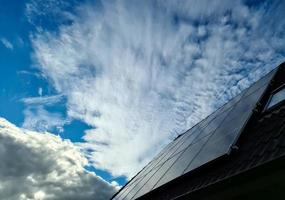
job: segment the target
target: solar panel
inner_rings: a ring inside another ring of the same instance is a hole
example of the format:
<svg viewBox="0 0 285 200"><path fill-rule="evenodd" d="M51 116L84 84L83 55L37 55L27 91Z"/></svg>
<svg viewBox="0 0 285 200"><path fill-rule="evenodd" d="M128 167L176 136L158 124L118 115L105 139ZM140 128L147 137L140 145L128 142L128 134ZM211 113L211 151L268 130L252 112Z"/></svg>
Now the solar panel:
<svg viewBox="0 0 285 200"><path fill-rule="evenodd" d="M250 117L254 108L264 92L269 82L272 78L276 71L276 69L245 90L222 107L177 138L163 149L142 171L138 173L136 177L129 182L114 198L118 200L128 200L135 199L157 188L182 175L200 167L205 164L229 153L232 147L235 143Z"/></svg>
<svg viewBox="0 0 285 200"><path fill-rule="evenodd" d="M155 188L156 188L178 177L183 174L184 171L188 165L190 161L191 160L192 160L201 149L202 147L205 143L210 137L212 135L207 135L207 136L202 138L195 143L190 146L186 149L185 149L177 160L160 179L159 179L154 187Z"/></svg>

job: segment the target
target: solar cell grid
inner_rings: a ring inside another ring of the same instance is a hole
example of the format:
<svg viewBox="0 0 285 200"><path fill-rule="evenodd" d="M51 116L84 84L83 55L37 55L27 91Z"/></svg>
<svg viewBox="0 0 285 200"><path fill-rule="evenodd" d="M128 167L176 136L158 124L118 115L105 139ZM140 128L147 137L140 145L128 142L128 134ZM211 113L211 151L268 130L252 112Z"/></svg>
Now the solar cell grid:
<svg viewBox="0 0 285 200"><path fill-rule="evenodd" d="M228 107L227 110L223 110L221 109L219 113L215 115L213 115L209 118L208 119L207 123L203 128L197 129L191 134L185 133L186 136L184 141L182 141L180 145L176 145L178 146L172 150L176 150L176 152L178 152L182 150L192 143L208 135L209 134L218 127L218 126L222 121L223 119L228 113L232 107ZM220 113L223 112L225 113ZM227 112L224 112L225 111Z"/></svg>
<svg viewBox="0 0 285 200"><path fill-rule="evenodd" d="M192 136L193 140L189 143L196 143L192 146L195 147L192 151L195 152L194 149L197 149L198 147L202 147L202 142L205 142L208 137L210 136L209 133L205 135L199 134L203 129L198 126L196 126L200 128L192 129L192 133L194 129L196 133L195 135L194 133L190 134L188 133L189 131L184 135L181 136L177 142L172 145L169 146L163 155L159 162L155 164L153 168L155 169L150 169L143 173L140 173L141 176L144 176L149 177L149 175L153 173L153 171L152 170L156 171L156 173L154 173L154 177L150 177L150 181L151 180L155 180L157 177L157 175L161 174L161 170L164 170L165 172L168 170L165 166L167 166L166 163L170 163L174 158L179 156L181 154L175 154L176 151L175 151L170 154L169 151L170 151L176 147L179 147L179 145L177 145L178 141L182 141L181 145L182 144L186 142L180 139L187 137L186 136ZM205 127L206 127L210 124L217 124L217 118L219 122L220 118L225 116L228 112L225 112L223 115L215 116L216 118L212 118L208 125L206 123ZM140 193L144 194L149 189L146 189L150 187L147 187L140 192ZM154 184L152 185L157 184L152 182L147 185ZM164 166L160 171L158 168L162 167L160 166ZM170 177L170 176L167 178L172 179L176 177ZM143 180L139 185L144 182ZM143 188L144 184L140 187ZM189 144L185 146L186 148ZM190 150L192 148L189 148L189 152ZM171 156L174 154L173 158ZM133 194L133 191L130 193ZM176 150L180 150L178 149L176 148ZM182 149L182 151L184 150L186 149ZM184 162L188 162L186 161L184 160ZM188 160L189 162L192 160ZM138 187L137 185L134 187ZM131 194L127 195L130 196L130 195Z"/></svg>
<svg viewBox="0 0 285 200"><path fill-rule="evenodd" d="M271 80L275 73L276 73L277 69L276 69L272 71L258 81L253 84L248 88L246 93L245 95L246 97L249 93L250 94L255 91L259 88L265 86L263 85L267 85L270 80Z"/></svg>
<svg viewBox="0 0 285 200"><path fill-rule="evenodd" d="M186 132L186 133L182 135L174 141L172 145L167 149L165 150L163 154L161 154L160 158L157 159L156 162L152 163L153 167L155 167L159 165L169 158L175 151L176 153L176 149L184 142L186 137L189 135L193 134L193 132L195 132L198 128L196 127L198 126L194 127Z"/></svg>
<svg viewBox="0 0 285 200"><path fill-rule="evenodd" d="M250 95L249 95L241 100L236 107L232 110L230 114L224 122L222 128L221 126L219 132L222 134L230 132L235 128L233 127L241 129L244 125L245 123L252 113L252 110L255 106L259 96L262 94L265 88L265 87L259 89L258 90Z"/></svg>
<svg viewBox="0 0 285 200"><path fill-rule="evenodd" d="M188 142L192 142L187 140L185 140L185 142L179 144L181 145L178 145L170 151L168 152L167 157L166 155L163 159L162 158L158 164L161 164L167 160L176 153L180 146L184 144L184 143L188 141ZM193 139L194 140L195 139L195 135L191 134L194 136ZM189 140L192 138L188 138Z"/></svg>
<svg viewBox="0 0 285 200"><path fill-rule="evenodd" d="M154 159L144 168L143 169L137 176L143 176L151 170L160 164L162 159L166 160L165 159L165 156L167 156L170 149L174 148L175 146L184 136L182 136L178 138L164 148L159 154L159 156L156 156L155 159Z"/></svg>
<svg viewBox="0 0 285 200"><path fill-rule="evenodd" d="M226 110L230 109L240 100L243 95L244 95L245 91L243 91L240 93L226 104L224 105L216 111L214 112L220 112L218 111L223 112Z"/></svg>
<svg viewBox="0 0 285 200"><path fill-rule="evenodd" d="M160 155L163 156L159 159L155 160L155 162L151 162L136 176L140 177L144 176L152 170L158 166L162 164L171 156L177 152L177 149L180 145L179 141L181 140L182 141L181 145L185 140L182 139L187 135L180 136L182 137L177 138L175 145L171 145ZM174 149L175 147L176 151L175 150L170 154L168 153L170 149L174 148L172 149ZM192 131L196 129L191 129Z"/></svg>
<svg viewBox="0 0 285 200"><path fill-rule="evenodd" d="M203 137L209 134L215 130L216 130L217 127L222 123L224 119L228 114L230 110L231 109L227 110L227 112L224 112L220 114L209 123L208 126L205 127L197 137L198 138L195 138L194 142L202 137Z"/></svg>
<svg viewBox="0 0 285 200"><path fill-rule="evenodd" d="M140 189L140 191L134 196L137 197L138 197L150 191L156 183L161 177L171 166L178 158L180 154L177 154L177 155L171 158L164 163L156 172L147 182L144 186L144 187Z"/></svg>
<svg viewBox="0 0 285 200"><path fill-rule="evenodd" d="M152 176L157 170L158 169L154 170L153 170L145 176L136 184L132 188L129 192L130 193L127 193L123 199L125 200L129 200L132 199L132 198L140 189Z"/></svg>
<svg viewBox="0 0 285 200"><path fill-rule="evenodd" d="M184 173L186 173L204 164L221 156L225 155L229 148L231 143L235 136L238 131L238 128L231 133L226 134L216 138L212 135L202 148L200 150L189 164L185 170Z"/></svg>
<svg viewBox="0 0 285 200"><path fill-rule="evenodd" d="M175 144L171 146L172 147L168 149L165 153L165 154L162 155L164 156L161 156L161 159L160 157L154 165L154 168L161 164L171 156L171 154L172 148L173 150L178 143L175 143Z"/></svg>
<svg viewBox="0 0 285 200"><path fill-rule="evenodd" d="M116 195L118 196L118 200L119 198L120 200L125 198L128 193L135 187L133 186L128 186L124 188L123 189L119 194L120 195Z"/></svg>
<svg viewBox="0 0 285 200"><path fill-rule="evenodd" d="M269 82L272 78L276 71L276 69L264 77L250 87L243 91L229 102L210 115L192 128L181 135L168 145L124 188L114 199L125 200L134 199L174 179L199 167L207 163L228 153L238 137L251 115L256 104L264 92Z"/></svg>
<svg viewBox="0 0 285 200"><path fill-rule="evenodd" d="M179 158L169 169L163 177L159 180L158 181L154 188L156 188L164 184L165 183L170 181L178 177L183 174L183 172L194 157L196 154L208 139L211 136L209 135L200 140L200 141L190 146L182 152L181 156Z"/></svg>
<svg viewBox="0 0 285 200"><path fill-rule="evenodd" d="M201 130L199 132L197 129L196 133L190 134L192 135L187 135L187 138L182 142L184 143L182 143L178 146L177 147L175 151L176 152L174 153L179 152L183 150L189 146L189 145L193 143L194 139L198 136Z"/></svg>

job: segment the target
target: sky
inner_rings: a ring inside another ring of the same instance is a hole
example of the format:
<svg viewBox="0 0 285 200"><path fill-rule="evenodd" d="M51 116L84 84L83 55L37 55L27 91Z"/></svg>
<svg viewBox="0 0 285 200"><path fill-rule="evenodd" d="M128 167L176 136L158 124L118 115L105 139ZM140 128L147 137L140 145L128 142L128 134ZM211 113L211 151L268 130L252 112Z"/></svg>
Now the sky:
<svg viewBox="0 0 285 200"><path fill-rule="evenodd" d="M61 199L108 199L151 160L166 144L207 116L285 60L285 23L284 18L285 3L281 0L262 1L256 0L208 0L143 0L26 0L20 1L0 0L0 159L0 198L9 200L20 199L24 200Z"/></svg>

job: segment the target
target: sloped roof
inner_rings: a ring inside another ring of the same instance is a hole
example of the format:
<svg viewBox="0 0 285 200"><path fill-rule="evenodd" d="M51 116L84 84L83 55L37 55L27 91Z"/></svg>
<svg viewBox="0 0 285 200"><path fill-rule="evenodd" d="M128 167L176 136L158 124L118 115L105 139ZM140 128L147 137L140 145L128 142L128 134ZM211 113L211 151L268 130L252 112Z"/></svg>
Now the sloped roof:
<svg viewBox="0 0 285 200"><path fill-rule="evenodd" d="M134 199L138 198L154 190L156 190L173 180L190 173L210 162L226 155L230 153L232 149L252 114L259 100L268 86L270 81L276 72L276 69L245 90L222 107L177 138L165 148L140 172L124 187L112 198L114 199L123 200Z"/></svg>
<svg viewBox="0 0 285 200"><path fill-rule="evenodd" d="M208 188L217 184L238 176L244 174L251 172L259 168L267 165L285 157L285 105L283 104L268 113L262 114L261 118L256 121L242 134L237 143L238 149L232 152L230 156L227 156L222 159L196 171L180 178L180 180L176 180L167 185L144 196L140 199L161 199L165 200L170 199L187 199L186 197L190 197L189 199L209 199L209 193L204 193L203 191ZM264 175L269 174L268 170ZM197 196L194 192L199 192Z"/></svg>

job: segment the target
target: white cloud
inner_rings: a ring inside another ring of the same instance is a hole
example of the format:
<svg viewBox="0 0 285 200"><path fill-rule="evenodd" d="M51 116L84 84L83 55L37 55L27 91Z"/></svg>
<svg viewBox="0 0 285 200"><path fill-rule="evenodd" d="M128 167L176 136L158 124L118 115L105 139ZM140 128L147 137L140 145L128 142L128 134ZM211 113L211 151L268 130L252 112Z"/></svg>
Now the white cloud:
<svg viewBox="0 0 285 200"><path fill-rule="evenodd" d="M63 130L63 126L66 124L70 123L70 119L65 117L62 113L56 112L52 112L47 110L47 107L51 107L56 105L62 102L64 99L62 95L55 95L51 96L47 96L31 97L23 98L21 101L25 104L25 108L23 112L24 116L25 116L24 121L22 126L27 129L39 131L51 131L62 132Z"/></svg>
<svg viewBox="0 0 285 200"><path fill-rule="evenodd" d="M38 90L38 95L41 96L43 95L43 91L42 87L39 87Z"/></svg>
<svg viewBox="0 0 285 200"><path fill-rule="evenodd" d="M35 52L35 57L40 69L59 93L67 97L68 117L80 119L95 128L87 131L85 137L86 143L80 145L84 148L95 150L87 156L96 167L110 171L114 175L125 175L131 177L153 157L159 149L178 134L192 126L274 67L284 58L284 43L277 42L284 37L284 32L281 28L285 23L274 24L264 31L263 26L265 19L269 23L279 17L275 15L275 19L266 18L263 8L257 9L250 8L239 1L232 2L226 1L211 1L210 6L208 1L182 1L178 3L171 1L156 1L104 1L100 7L89 5L82 5L78 10L77 16L70 15L73 22L68 25L62 25L57 33L49 32L36 33L32 39ZM282 6L276 6L276 12L282 13Z"/></svg>
<svg viewBox="0 0 285 200"><path fill-rule="evenodd" d="M42 17L47 17L52 23L56 23L58 19L59 20L63 20L62 19L64 15L63 9L70 8L71 3L75 3L77 0L62 1L54 0L30 0L26 5L26 16L28 20L31 24L39 23L43 23L42 19L44 18ZM61 16L60 17L57 15L61 14ZM68 13L65 14L68 15Z"/></svg>
<svg viewBox="0 0 285 200"><path fill-rule="evenodd" d="M25 118L22 126L27 129L39 131L44 131L53 130L59 132L63 132L63 126L66 124L70 123L70 120L65 118L61 113L53 113L48 111L42 106L37 106L35 107L28 107L24 110L24 114Z"/></svg>
<svg viewBox="0 0 285 200"><path fill-rule="evenodd" d="M115 186L116 190L122 189L121 188L121 186L115 181L111 181L110 185L111 184L114 188Z"/></svg>
<svg viewBox="0 0 285 200"><path fill-rule="evenodd" d="M63 98L63 96L61 95L46 96L42 96L40 94L42 94L42 89L39 89L39 94L40 96L38 97L27 97L22 99L22 102L26 104L27 105L53 105L60 102Z"/></svg>
<svg viewBox="0 0 285 200"><path fill-rule="evenodd" d="M43 191L39 190L41 191L36 192L34 195L34 199L37 200L44 200L44 199L46 195Z"/></svg>
<svg viewBox="0 0 285 200"><path fill-rule="evenodd" d="M8 49L13 50L14 46L13 45L10 41L5 38L1 38L0 40L3 45Z"/></svg>
<svg viewBox="0 0 285 200"><path fill-rule="evenodd" d="M0 186L0 199L11 200L21 199L22 200L68 200L93 199L104 200L109 198L115 191L114 186L106 182L92 172L88 172L84 168L87 164L87 160L80 152L77 147L73 145L70 141L64 140L50 133L42 133L30 131L19 128L0 117L0 177L1 181Z"/></svg>
<svg viewBox="0 0 285 200"><path fill-rule="evenodd" d="M17 71L17 74L21 76L33 76L38 78L40 79L44 78L41 76L43 75L36 72L32 72L23 70L19 70L21 71Z"/></svg>

